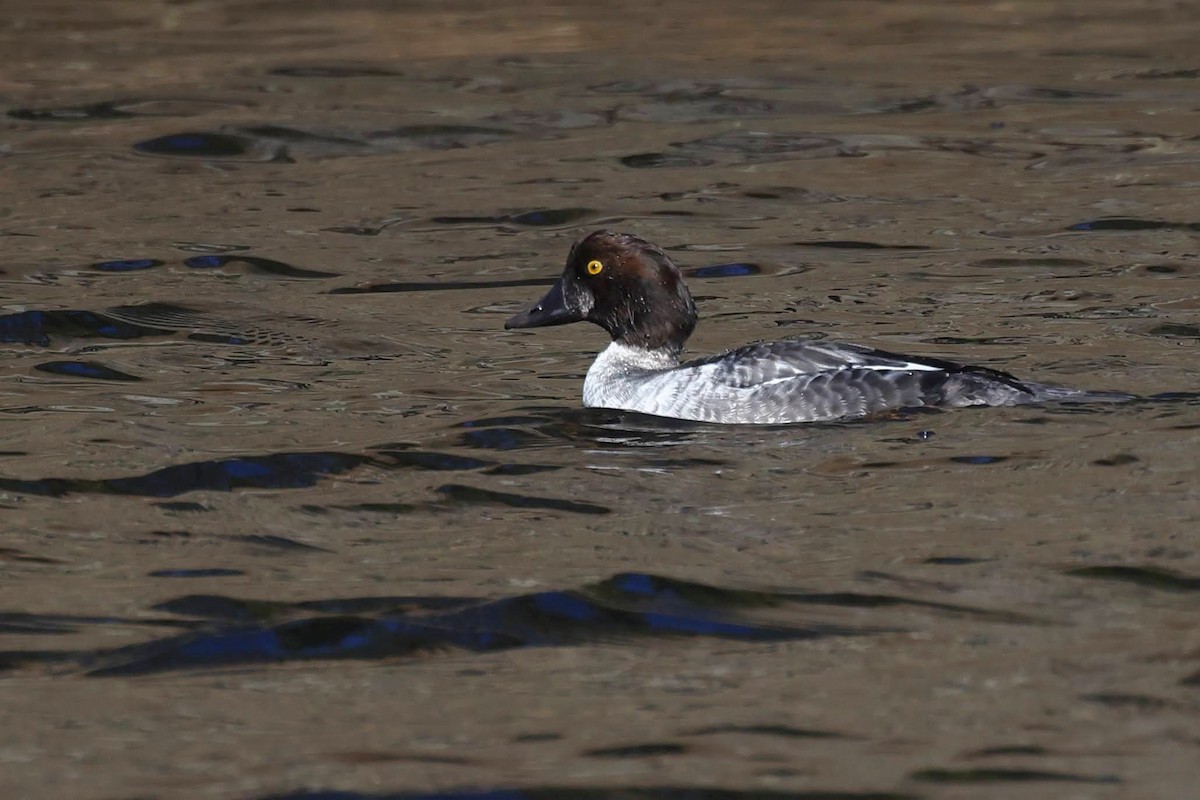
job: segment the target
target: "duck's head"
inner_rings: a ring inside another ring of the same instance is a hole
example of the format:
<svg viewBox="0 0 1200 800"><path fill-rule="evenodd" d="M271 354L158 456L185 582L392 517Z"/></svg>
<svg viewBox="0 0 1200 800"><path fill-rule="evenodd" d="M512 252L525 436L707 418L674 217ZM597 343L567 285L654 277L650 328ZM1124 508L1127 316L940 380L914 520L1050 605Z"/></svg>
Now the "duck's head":
<svg viewBox="0 0 1200 800"><path fill-rule="evenodd" d="M677 354L695 327L697 316L695 305L678 268L660 248L636 236L602 230L589 234L572 247L562 276L539 302L528 310L512 317L504 324L507 329L537 327L589 321L605 329L616 342L647 349L666 349Z"/></svg>

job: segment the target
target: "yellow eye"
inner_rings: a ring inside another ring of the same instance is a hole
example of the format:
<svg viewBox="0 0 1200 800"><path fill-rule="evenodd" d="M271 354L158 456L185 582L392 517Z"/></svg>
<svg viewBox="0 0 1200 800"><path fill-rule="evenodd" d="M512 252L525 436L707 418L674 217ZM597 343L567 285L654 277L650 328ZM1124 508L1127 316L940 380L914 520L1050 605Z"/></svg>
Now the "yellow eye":
<svg viewBox="0 0 1200 800"><path fill-rule="evenodd" d="M588 274L594 276L600 274L604 267L601 261L597 260L592 260L587 263L586 267Z"/></svg>

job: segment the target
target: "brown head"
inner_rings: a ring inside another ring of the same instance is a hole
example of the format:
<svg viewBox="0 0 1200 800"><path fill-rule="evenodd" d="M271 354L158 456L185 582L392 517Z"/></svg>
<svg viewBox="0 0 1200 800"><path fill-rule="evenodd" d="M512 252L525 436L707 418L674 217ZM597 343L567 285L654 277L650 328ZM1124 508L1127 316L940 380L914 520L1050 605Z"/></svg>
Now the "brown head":
<svg viewBox="0 0 1200 800"><path fill-rule="evenodd" d="M666 348L677 355L695 327L697 316L695 305L677 267L660 248L636 236L602 230L589 234L572 247L562 277L534 307L509 319L504 326L508 329L547 326L582 321L593 322L608 331L614 341L633 346L651 349Z"/></svg>

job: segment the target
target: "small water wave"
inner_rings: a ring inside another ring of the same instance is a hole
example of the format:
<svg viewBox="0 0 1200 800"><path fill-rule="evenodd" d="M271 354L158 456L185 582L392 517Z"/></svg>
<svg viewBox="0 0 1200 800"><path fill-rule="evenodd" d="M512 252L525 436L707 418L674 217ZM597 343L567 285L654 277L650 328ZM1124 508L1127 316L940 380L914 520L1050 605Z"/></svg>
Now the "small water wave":
<svg viewBox="0 0 1200 800"><path fill-rule="evenodd" d="M730 789L674 786L609 788L568 786L560 787L543 787L476 790L452 790L444 792L385 792L381 793L326 790L307 790L258 798L258 800L918 800L918 795L896 792L812 790Z"/></svg>
<svg viewBox="0 0 1200 800"><path fill-rule="evenodd" d="M121 382L139 382L143 378L116 369L95 361L50 361L33 365L35 370L61 376L68 377Z"/></svg>
<svg viewBox="0 0 1200 800"><path fill-rule="evenodd" d="M157 157L273 162L292 162L297 155L311 159L371 155L410 150L450 150L504 141L514 136L512 131L497 127L444 124L412 125L380 130L349 132L308 130L267 123L210 130L187 130L163 135L134 143L133 150L138 154Z"/></svg>
<svg viewBox="0 0 1200 800"><path fill-rule="evenodd" d="M1200 577L1183 574L1172 570L1150 566L1116 565L1096 565L1068 569L1063 573L1072 577L1126 583L1146 588L1170 592L1200 592Z"/></svg>
<svg viewBox="0 0 1200 800"><path fill-rule="evenodd" d="M1063 783L1116 784L1121 782L1120 778L1114 775L1091 775L1035 769L1013 768L982 768L948 769L935 768L916 771L910 777L914 780L927 783L950 784L962 784Z"/></svg>

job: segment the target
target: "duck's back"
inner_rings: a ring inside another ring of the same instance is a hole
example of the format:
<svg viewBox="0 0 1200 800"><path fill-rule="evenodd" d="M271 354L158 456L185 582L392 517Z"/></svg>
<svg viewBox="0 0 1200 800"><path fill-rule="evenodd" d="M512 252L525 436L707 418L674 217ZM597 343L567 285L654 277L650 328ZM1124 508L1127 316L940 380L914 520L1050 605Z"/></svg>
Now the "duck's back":
<svg viewBox="0 0 1200 800"><path fill-rule="evenodd" d="M655 369L652 364L618 366L614 357L604 366L605 351L589 373L585 389L585 404L709 422L775 424L822 421L859 417L892 409L923 406L999 406L1058 400L1100 401L1129 399L1127 395L1085 392L1068 388L1021 381L1001 371L933 359L915 359L862 346L809 340L787 340L749 345L711 358L688 362L670 369Z"/></svg>

